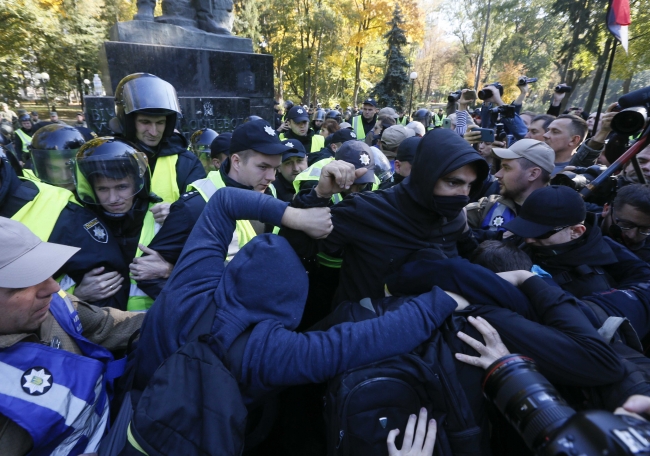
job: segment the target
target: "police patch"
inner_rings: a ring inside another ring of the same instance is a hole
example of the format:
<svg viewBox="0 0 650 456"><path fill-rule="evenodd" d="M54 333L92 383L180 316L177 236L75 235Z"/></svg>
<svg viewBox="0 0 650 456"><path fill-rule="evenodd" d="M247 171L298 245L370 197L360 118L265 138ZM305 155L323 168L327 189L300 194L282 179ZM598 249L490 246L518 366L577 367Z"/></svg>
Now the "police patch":
<svg viewBox="0 0 650 456"><path fill-rule="evenodd" d="M33 396L39 396L48 392L53 385L53 378L50 371L43 367L38 366L26 370L23 374L21 381L21 385L24 392Z"/></svg>
<svg viewBox="0 0 650 456"><path fill-rule="evenodd" d="M108 235L107 231L100 221L96 218L83 225L85 230L87 231L94 240L100 243L107 243L108 239Z"/></svg>
<svg viewBox="0 0 650 456"><path fill-rule="evenodd" d="M501 215L497 216L492 220L492 225L495 227L501 227L504 223L504 219Z"/></svg>

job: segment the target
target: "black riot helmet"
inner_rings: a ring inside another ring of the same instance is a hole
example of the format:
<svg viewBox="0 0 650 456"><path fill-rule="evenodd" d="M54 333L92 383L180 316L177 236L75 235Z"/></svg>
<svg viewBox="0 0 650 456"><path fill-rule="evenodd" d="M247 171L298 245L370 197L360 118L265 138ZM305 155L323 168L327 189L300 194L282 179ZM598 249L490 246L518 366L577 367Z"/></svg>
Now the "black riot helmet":
<svg viewBox="0 0 650 456"><path fill-rule="evenodd" d="M252 115L250 115L244 119L243 123L251 122L252 121L263 120L260 116Z"/></svg>
<svg viewBox="0 0 650 456"><path fill-rule="evenodd" d="M172 135L177 121L182 115L175 89L171 84L156 76L148 73L136 73L125 77L118 84L115 93L116 116L123 135L130 140L135 139L135 117L138 113L154 116L166 116L167 120L163 137L168 137Z"/></svg>
<svg viewBox="0 0 650 456"><path fill-rule="evenodd" d="M337 110L330 110L326 115L326 119L334 119L338 122L336 123L341 123L342 121L342 117L341 113Z"/></svg>
<svg viewBox="0 0 650 456"><path fill-rule="evenodd" d="M197 157L200 157L202 153L210 155L210 146L213 140L218 136L217 132L211 129L207 128L203 128L194 132L190 139L190 146L192 150Z"/></svg>
<svg viewBox="0 0 650 456"><path fill-rule="evenodd" d="M100 197L96 194L94 185L99 178L118 180L128 178L130 187L128 193L123 193L123 197L133 196L144 190L145 194L148 195L150 184L148 165L148 160L145 154L139 151L128 142L115 137L100 137L87 142L77 151L74 173L75 185L79 199L86 204L101 205Z"/></svg>
<svg viewBox="0 0 650 456"><path fill-rule="evenodd" d="M287 100L284 102L284 106L285 112L288 112L294 105L294 104L291 100Z"/></svg>
<svg viewBox="0 0 650 456"><path fill-rule="evenodd" d="M313 115L313 121L324 121L326 118L326 112L324 109L320 109L320 108L316 110Z"/></svg>
<svg viewBox="0 0 650 456"><path fill-rule="evenodd" d="M416 112L413 119L415 121L421 122L424 126L426 128L430 127L431 119L431 115L430 111L424 108L417 110Z"/></svg>
<svg viewBox="0 0 650 456"><path fill-rule="evenodd" d="M81 132L72 126L66 126L59 124L51 124L38 129L34 135L28 148L30 152L34 166L34 173L40 180L49 184L65 188L74 191L73 168L73 162L78 150L86 141Z"/></svg>

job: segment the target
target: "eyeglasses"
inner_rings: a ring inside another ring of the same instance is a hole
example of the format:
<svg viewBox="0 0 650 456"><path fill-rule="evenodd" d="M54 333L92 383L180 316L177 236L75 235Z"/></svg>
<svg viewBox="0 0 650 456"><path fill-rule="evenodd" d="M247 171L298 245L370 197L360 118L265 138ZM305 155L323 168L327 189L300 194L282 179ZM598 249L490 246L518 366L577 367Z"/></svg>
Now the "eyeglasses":
<svg viewBox="0 0 650 456"><path fill-rule="evenodd" d="M557 227L539 236L535 237L535 239L539 239L542 240L547 239L556 234L567 228L572 225L566 225L568 226Z"/></svg>
<svg viewBox="0 0 650 456"><path fill-rule="evenodd" d="M612 217L614 224L618 226L622 231L628 231L633 229L637 229L638 233L643 236L650 236L650 227L644 226L640 226L628 221L622 221L614 215L614 208L612 204L611 209Z"/></svg>

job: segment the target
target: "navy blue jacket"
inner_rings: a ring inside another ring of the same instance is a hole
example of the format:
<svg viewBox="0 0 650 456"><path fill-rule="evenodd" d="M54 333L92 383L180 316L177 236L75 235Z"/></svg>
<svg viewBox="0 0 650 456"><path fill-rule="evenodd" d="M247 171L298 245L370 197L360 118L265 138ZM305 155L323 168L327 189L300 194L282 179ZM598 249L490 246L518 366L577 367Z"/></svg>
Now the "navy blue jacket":
<svg viewBox="0 0 650 456"><path fill-rule="evenodd" d="M128 265L124 261L118 243L108 228L99 221L96 215L83 207L73 203L68 203L61 212L47 241L80 248L54 276L56 278L65 273L79 285L85 274L95 268L104 266L104 273L118 271L125 279L121 289L112 297L91 303L101 307L108 306L125 310L129 292L128 279ZM10 218L37 195L39 190L32 182L19 179L7 161L0 159L0 216ZM104 237L95 235L95 227L103 231ZM92 221L92 228L86 229L88 225Z"/></svg>
<svg viewBox="0 0 650 456"><path fill-rule="evenodd" d="M327 331L301 334L292 331L300 322L306 301L308 279L300 260L283 237L267 234L257 236L243 247L228 265L223 264L237 219L256 219L279 226L287 204L274 198L254 192L225 187L211 198L196 225L166 286L148 313L143 324L137 355L136 385L144 385L159 365L185 342L188 334L210 301L214 300L217 308L212 332L227 349L244 330L254 325L244 353L240 383L245 400L251 401L274 387L307 383L320 383L348 369L410 351L426 340L430 335L456 307L456 303L438 288L406 301L400 309L385 317L363 322L338 325Z"/></svg>

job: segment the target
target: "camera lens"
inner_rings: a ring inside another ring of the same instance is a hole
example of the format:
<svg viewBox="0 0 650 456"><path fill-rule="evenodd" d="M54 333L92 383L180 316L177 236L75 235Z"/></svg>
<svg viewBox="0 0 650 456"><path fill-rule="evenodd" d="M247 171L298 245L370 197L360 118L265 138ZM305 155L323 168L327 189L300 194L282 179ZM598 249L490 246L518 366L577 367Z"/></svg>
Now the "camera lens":
<svg viewBox="0 0 650 456"><path fill-rule="evenodd" d="M625 134L629 135L637 132L645 126L647 114L645 108L630 108L617 113L613 118L611 122L611 126L614 131L621 134Z"/></svg>
<svg viewBox="0 0 650 456"><path fill-rule="evenodd" d="M533 450L537 449L551 438L554 432L570 417L575 414L574 410L568 406L548 380L538 372L534 362L529 358L519 355L513 354L499 359L489 367L483 381L483 393L518 431L528 446Z"/></svg>
<svg viewBox="0 0 650 456"><path fill-rule="evenodd" d="M491 90L487 89L483 89L478 91L477 95L479 99L484 100L491 97L492 95Z"/></svg>

